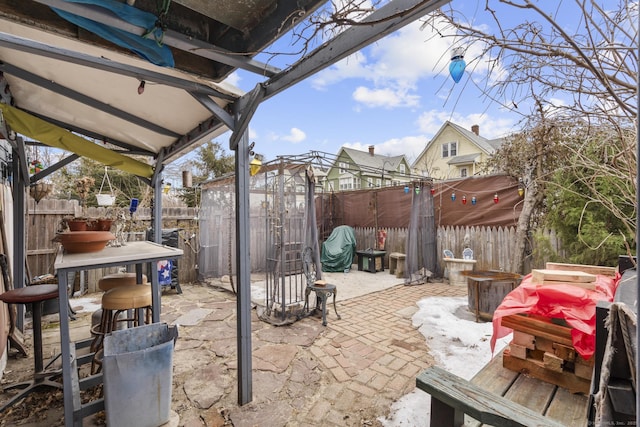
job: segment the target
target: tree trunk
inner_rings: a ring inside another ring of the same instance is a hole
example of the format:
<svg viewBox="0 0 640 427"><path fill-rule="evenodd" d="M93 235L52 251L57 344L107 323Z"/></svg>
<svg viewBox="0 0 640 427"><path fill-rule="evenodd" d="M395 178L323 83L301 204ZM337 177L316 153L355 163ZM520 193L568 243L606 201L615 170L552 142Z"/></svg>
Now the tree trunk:
<svg viewBox="0 0 640 427"><path fill-rule="evenodd" d="M539 193L537 190L537 185L530 185L524 195L523 206L518 222L516 232L516 250L514 251L513 268L519 274L524 274L524 262L527 240L529 235L532 215L534 214L535 209L539 202Z"/></svg>

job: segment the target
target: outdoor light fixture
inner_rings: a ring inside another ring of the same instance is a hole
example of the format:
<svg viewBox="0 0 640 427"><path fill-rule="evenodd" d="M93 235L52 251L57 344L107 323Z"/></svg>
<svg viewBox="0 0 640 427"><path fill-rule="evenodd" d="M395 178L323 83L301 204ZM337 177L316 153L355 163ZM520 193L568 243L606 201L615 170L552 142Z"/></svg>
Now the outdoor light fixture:
<svg viewBox="0 0 640 427"><path fill-rule="evenodd" d="M137 89L137 93L140 95L144 93L146 82L143 80L141 80L139 85Z"/></svg>
<svg viewBox="0 0 640 427"><path fill-rule="evenodd" d="M456 200L456 196L455 192L452 192L451 195L451 200L454 201Z"/></svg>
<svg viewBox="0 0 640 427"><path fill-rule="evenodd" d="M477 201L476 197L474 196L472 196L471 201L472 205L476 205Z"/></svg>
<svg viewBox="0 0 640 427"><path fill-rule="evenodd" d="M463 58L464 50L461 48L456 48L452 50L451 58L451 62L449 66L449 72L455 83L459 82L463 76L466 65L466 63Z"/></svg>
<svg viewBox="0 0 640 427"><path fill-rule="evenodd" d="M436 191L434 187L431 187L430 191L431 195L434 195Z"/></svg>
<svg viewBox="0 0 640 427"><path fill-rule="evenodd" d="M259 171L261 169L262 163L258 158L254 157L250 162L250 176L255 176Z"/></svg>
<svg viewBox="0 0 640 427"><path fill-rule="evenodd" d="M493 200L496 205L499 201L498 193L495 193L493 199Z"/></svg>
<svg viewBox="0 0 640 427"><path fill-rule="evenodd" d="M420 188L416 186L415 189L415 193L418 194L420 193Z"/></svg>
<svg viewBox="0 0 640 427"><path fill-rule="evenodd" d="M410 189L408 185L405 185L404 189L404 193L406 194L409 193Z"/></svg>
<svg viewBox="0 0 640 427"><path fill-rule="evenodd" d="M463 195L461 200L463 205L466 205L467 201L466 195Z"/></svg>
<svg viewBox="0 0 640 427"><path fill-rule="evenodd" d="M163 188L163 192L164 194L168 194L171 188L171 183L166 183Z"/></svg>
<svg viewBox="0 0 640 427"><path fill-rule="evenodd" d="M524 193L524 185L521 177L519 180L518 190L518 195L521 197L523 197Z"/></svg>

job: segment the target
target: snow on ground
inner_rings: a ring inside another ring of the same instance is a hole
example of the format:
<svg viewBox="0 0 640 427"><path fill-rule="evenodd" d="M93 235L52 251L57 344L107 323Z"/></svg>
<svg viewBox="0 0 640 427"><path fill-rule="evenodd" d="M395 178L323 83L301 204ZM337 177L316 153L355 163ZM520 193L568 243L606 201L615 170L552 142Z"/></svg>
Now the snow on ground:
<svg viewBox="0 0 640 427"><path fill-rule="evenodd" d="M491 358L490 340L492 333L492 322L475 322L475 315L469 311L467 297L433 297L424 299L418 302L419 309L412 318L413 324L424 336L430 352L436 360L437 365L465 379L471 379ZM430 403L430 395L416 388L393 404L389 418L380 418L379 421L386 427L429 427ZM497 341L496 349L502 349L511 340L511 334Z"/></svg>

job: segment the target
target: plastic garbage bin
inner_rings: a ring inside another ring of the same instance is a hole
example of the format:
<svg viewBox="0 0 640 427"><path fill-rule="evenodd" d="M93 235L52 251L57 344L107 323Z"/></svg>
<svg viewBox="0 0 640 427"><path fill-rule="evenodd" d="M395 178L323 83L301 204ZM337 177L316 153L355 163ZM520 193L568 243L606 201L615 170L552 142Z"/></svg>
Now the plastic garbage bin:
<svg viewBox="0 0 640 427"><path fill-rule="evenodd" d="M112 332L105 336L104 343L103 370L104 398L107 426L118 426L157 427L169 421L172 390L172 375L174 343L178 336L177 326L170 327L164 323L157 323Z"/></svg>

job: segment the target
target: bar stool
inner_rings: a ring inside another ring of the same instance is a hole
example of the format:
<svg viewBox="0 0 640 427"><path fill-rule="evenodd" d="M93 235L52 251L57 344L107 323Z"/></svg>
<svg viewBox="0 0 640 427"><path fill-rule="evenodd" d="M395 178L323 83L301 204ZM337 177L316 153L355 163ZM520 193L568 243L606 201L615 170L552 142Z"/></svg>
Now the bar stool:
<svg viewBox="0 0 640 427"><path fill-rule="evenodd" d="M98 282L98 286L100 290L105 291L118 287L123 286L136 285L137 283L136 273L128 272L123 273L115 273L103 276ZM147 283L147 277L143 273L142 278L142 283Z"/></svg>
<svg viewBox="0 0 640 427"><path fill-rule="evenodd" d="M13 289L0 294L0 300L8 304L31 304L32 308L33 337L34 345L34 379L10 385L2 390L8 390L16 388L22 389L19 394L14 397L0 408L0 413L30 393L41 387L62 388L62 384L51 380L52 377L59 376L61 372L48 372L44 371L42 340L42 303L47 300L58 298L58 284L42 284Z"/></svg>
<svg viewBox="0 0 640 427"><path fill-rule="evenodd" d="M125 272L123 273L115 273L103 276L98 282L98 288L105 292L121 286L131 286L137 284L137 280L136 273ZM98 309L92 314L91 325L91 334L95 339L95 335L94 331L99 331L102 314L103 309ZM147 283L147 276L143 274L142 277L142 283Z"/></svg>
<svg viewBox="0 0 640 427"><path fill-rule="evenodd" d="M148 282L143 284L130 286L119 286L109 290L103 294L101 302L102 308L101 322L90 330L94 338L90 348L92 352L95 353L92 363L92 373L98 372L102 361L102 352L104 336L117 328L119 322L132 322L132 326L140 326L144 323L150 323L152 307L152 295L151 286ZM134 316L121 318L120 314L131 311ZM142 313L146 314L144 320Z"/></svg>

